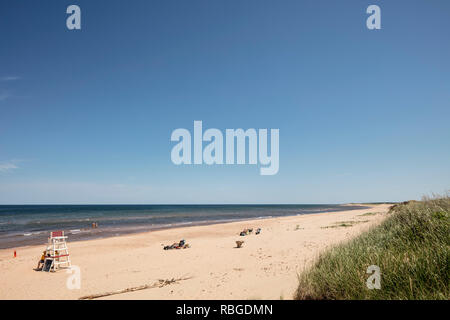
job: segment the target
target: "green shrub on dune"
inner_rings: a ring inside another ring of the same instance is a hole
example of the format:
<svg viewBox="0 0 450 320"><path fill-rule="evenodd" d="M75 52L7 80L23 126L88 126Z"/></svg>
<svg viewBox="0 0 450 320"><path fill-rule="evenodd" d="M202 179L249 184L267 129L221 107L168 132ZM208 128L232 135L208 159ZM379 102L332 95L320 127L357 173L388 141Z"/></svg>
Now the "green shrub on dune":
<svg viewBox="0 0 450 320"><path fill-rule="evenodd" d="M414 201L392 206L387 219L380 225L369 230L351 241L333 248L321 255L311 269L300 275L296 299L450 299L450 197L421 201ZM381 272L381 289L367 289L366 281L369 276L366 272L369 265L375 265L379 267Z"/></svg>

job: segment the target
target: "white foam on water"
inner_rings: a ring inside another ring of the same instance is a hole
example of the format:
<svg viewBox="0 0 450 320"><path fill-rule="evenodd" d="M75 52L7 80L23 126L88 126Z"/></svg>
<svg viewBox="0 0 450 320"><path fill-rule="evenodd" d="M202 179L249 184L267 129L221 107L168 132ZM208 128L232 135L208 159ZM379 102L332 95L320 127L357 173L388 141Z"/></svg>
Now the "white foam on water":
<svg viewBox="0 0 450 320"><path fill-rule="evenodd" d="M192 222L181 222L176 225L188 225L194 223Z"/></svg>

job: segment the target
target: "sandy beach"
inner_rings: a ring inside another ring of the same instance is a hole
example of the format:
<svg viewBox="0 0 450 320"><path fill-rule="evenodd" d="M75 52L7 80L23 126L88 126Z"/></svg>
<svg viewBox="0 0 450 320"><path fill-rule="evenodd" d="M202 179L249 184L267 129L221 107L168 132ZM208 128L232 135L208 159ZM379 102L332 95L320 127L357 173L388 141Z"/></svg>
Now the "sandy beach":
<svg viewBox="0 0 450 320"><path fill-rule="evenodd" d="M17 258L13 257L14 248L0 250L0 299L77 299L81 297L146 285L158 284L159 280L182 279L168 285L108 296L100 299L292 299L297 283L298 274L314 261L320 252L328 247L350 239L371 227L378 224L385 218L390 204L368 205L362 209L227 223L204 226L191 226L95 240L72 242L68 239L72 265L79 266L81 273L81 289L67 289L66 282L69 275L64 269L54 273L37 272L33 270L45 245L16 248ZM183 238L190 244L191 248L176 250L163 250L163 246L177 242ZM238 236L244 228L262 228L261 235ZM242 248L236 248L236 240L246 241Z"/></svg>

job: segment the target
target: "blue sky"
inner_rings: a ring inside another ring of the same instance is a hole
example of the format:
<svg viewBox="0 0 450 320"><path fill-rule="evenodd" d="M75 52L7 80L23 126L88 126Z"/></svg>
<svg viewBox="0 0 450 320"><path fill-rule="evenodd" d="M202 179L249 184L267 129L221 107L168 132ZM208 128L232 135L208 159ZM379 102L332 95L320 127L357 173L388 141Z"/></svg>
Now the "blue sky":
<svg viewBox="0 0 450 320"><path fill-rule="evenodd" d="M446 1L288 1L226 0L152 1L22 1L5 0L0 3L0 204L45 203L329 203L408 200L432 193L443 193L450 189L450 3ZM276 176L260 176L258 167L253 165L211 166L176 166L170 160L171 132L178 127L193 130L193 120L202 120L204 128L280 128L280 169ZM82 14L82 30L71 31L66 28L66 7L72 4L80 5ZM372 3L381 7L382 30L366 29L366 9Z"/></svg>

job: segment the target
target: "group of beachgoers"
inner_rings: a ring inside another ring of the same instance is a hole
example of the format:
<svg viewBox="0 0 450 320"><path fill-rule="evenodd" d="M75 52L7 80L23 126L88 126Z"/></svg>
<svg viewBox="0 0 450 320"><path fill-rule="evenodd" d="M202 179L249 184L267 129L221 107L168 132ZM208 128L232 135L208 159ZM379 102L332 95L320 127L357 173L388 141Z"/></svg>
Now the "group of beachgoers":
<svg viewBox="0 0 450 320"><path fill-rule="evenodd" d="M172 243L174 244L164 246L163 248L164 250L181 249L185 249L190 248L190 245L183 239L178 242ZM47 250L44 250L36 268L36 270L41 270L44 266L45 260L46 258L50 258L51 256L50 252L47 252ZM239 235L241 236L245 236L249 235L253 233L253 228L247 228L242 231L241 231ZM237 247L241 248L244 241L236 241ZM261 233L261 228L257 228L255 232L255 236ZM94 228L98 228L98 224L93 222L92 227Z"/></svg>
<svg viewBox="0 0 450 320"><path fill-rule="evenodd" d="M244 236L249 235L253 233L253 228L249 229L244 229L244 230L240 232L240 236ZM261 228L257 228L255 233L256 235L260 234L261 230Z"/></svg>
<svg viewBox="0 0 450 320"><path fill-rule="evenodd" d="M35 270L38 271L42 271L43 268L45 263L45 259L52 259L52 257L50 251L44 250L42 253L40 260L38 262L37 266ZM55 251L55 255L58 256L59 254L59 252L57 251ZM56 261L60 261L59 260L56 256Z"/></svg>
<svg viewBox="0 0 450 320"><path fill-rule="evenodd" d="M253 228L247 228L242 231L241 231L239 235L241 236L245 236L249 235L253 233ZM242 248L242 246L244 243L244 241L240 240L238 241L236 241L236 248ZM259 235L261 232L261 228L257 228L255 232L255 235Z"/></svg>
<svg viewBox="0 0 450 320"><path fill-rule="evenodd" d="M174 243L171 245L167 245L163 247L164 250L179 249L183 249L190 248L190 245L186 243L184 239L183 239L178 242ZM247 228L240 232L240 236L244 236L249 235L253 233L253 228ZM244 241L236 241L237 247L237 248L241 248ZM261 228L257 228L255 232L255 236L261 233Z"/></svg>

